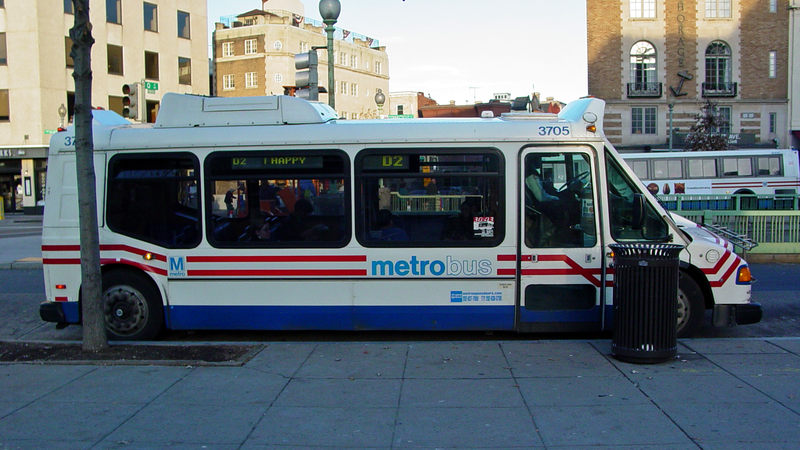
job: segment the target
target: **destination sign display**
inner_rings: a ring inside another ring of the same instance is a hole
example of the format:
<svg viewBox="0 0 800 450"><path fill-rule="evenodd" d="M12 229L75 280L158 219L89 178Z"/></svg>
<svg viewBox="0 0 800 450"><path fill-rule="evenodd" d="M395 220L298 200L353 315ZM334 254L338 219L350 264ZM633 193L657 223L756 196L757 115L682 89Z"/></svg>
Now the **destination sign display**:
<svg viewBox="0 0 800 450"><path fill-rule="evenodd" d="M362 163L364 170L407 170L410 168L409 155L368 155L363 158Z"/></svg>
<svg viewBox="0 0 800 450"><path fill-rule="evenodd" d="M231 169L276 169L299 168L311 168L316 169L323 168L323 156L283 155L276 155L274 156L253 156L231 157Z"/></svg>

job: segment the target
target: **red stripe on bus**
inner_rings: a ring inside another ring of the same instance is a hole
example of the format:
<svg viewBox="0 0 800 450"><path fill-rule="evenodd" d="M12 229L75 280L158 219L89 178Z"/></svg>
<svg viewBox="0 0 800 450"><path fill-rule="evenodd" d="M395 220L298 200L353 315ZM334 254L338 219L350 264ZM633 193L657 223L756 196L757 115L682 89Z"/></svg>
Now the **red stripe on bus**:
<svg viewBox="0 0 800 450"><path fill-rule="evenodd" d="M516 269L498 269L497 272L498 275L507 276L515 276L517 272Z"/></svg>
<svg viewBox="0 0 800 450"><path fill-rule="evenodd" d="M107 245L100 245L100 251L122 251L142 256L148 253L152 255L154 259L164 262L166 262L166 256L157 253L151 252L134 247L122 244L109 244Z"/></svg>
<svg viewBox="0 0 800 450"><path fill-rule="evenodd" d="M55 300L57 302L66 302L68 301L68 297L55 297L54 301Z"/></svg>
<svg viewBox="0 0 800 450"><path fill-rule="evenodd" d="M712 288L716 287L720 287L724 285L724 284L732 274L738 267L740 265L735 262L735 263L731 265L724 275L717 281L708 283Z"/></svg>
<svg viewBox="0 0 800 450"><path fill-rule="evenodd" d="M42 245L42 252L49 251L80 251L80 245Z"/></svg>
<svg viewBox="0 0 800 450"><path fill-rule="evenodd" d="M712 269L706 268L701 269L702 272L707 275L713 275L718 273L732 254L731 250L727 250L723 256Z"/></svg>
<svg viewBox="0 0 800 450"><path fill-rule="evenodd" d="M81 262L79 258L43 258L42 262L43 264L58 265L80 265Z"/></svg>
<svg viewBox="0 0 800 450"><path fill-rule="evenodd" d="M246 262L250 263L255 262L367 262L367 255L293 255L271 256L259 256L187 256L187 262L198 263L225 263Z"/></svg>
<svg viewBox="0 0 800 450"><path fill-rule="evenodd" d="M266 276L280 276L299 277L322 276L356 276L358 277L367 275L367 270L358 269L356 270L334 269L326 270L327 269L305 270L281 269L266 270L251 269L247 270L188 270L186 274L190 277L202 277L206 276L225 277L243 277Z"/></svg>
<svg viewBox="0 0 800 450"><path fill-rule="evenodd" d="M158 275L165 276L167 275L167 270L143 264L138 262L125 259L107 258L101 258L101 265L116 264L121 264L133 266L145 271L153 273Z"/></svg>
<svg viewBox="0 0 800 450"><path fill-rule="evenodd" d="M517 255L512 254L510 255L497 255L497 261L516 261L517 259Z"/></svg>

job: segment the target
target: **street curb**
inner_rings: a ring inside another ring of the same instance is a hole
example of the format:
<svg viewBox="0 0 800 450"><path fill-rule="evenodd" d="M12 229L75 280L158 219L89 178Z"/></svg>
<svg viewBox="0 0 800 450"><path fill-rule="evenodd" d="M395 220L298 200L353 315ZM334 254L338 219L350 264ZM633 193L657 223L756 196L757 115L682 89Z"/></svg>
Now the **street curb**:
<svg viewBox="0 0 800 450"><path fill-rule="evenodd" d="M42 269L43 267L42 258L27 258L19 260L10 263L0 264L0 269L8 269L31 270Z"/></svg>
<svg viewBox="0 0 800 450"><path fill-rule="evenodd" d="M761 264L777 263L790 264L796 264L800 263L800 254L768 254L750 253L746 255L745 259L748 263Z"/></svg>

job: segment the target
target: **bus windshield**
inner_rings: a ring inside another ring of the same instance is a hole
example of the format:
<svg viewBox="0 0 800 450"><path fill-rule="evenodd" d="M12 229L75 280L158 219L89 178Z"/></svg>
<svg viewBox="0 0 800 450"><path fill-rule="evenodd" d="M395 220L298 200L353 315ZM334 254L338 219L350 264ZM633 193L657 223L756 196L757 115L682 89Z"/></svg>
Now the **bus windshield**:
<svg viewBox="0 0 800 450"><path fill-rule="evenodd" d="M628 177L615 159L607 152L607 167L611 229L611 236L618 241L634 241L638 240L657 241L670 241L671 237L668 232L669 228L662 214L652 206L652 202L645 202L645 217L644 226L640 229L636 229L633 222L634 194L640 192L636 188L636 183Z"/></svg>

